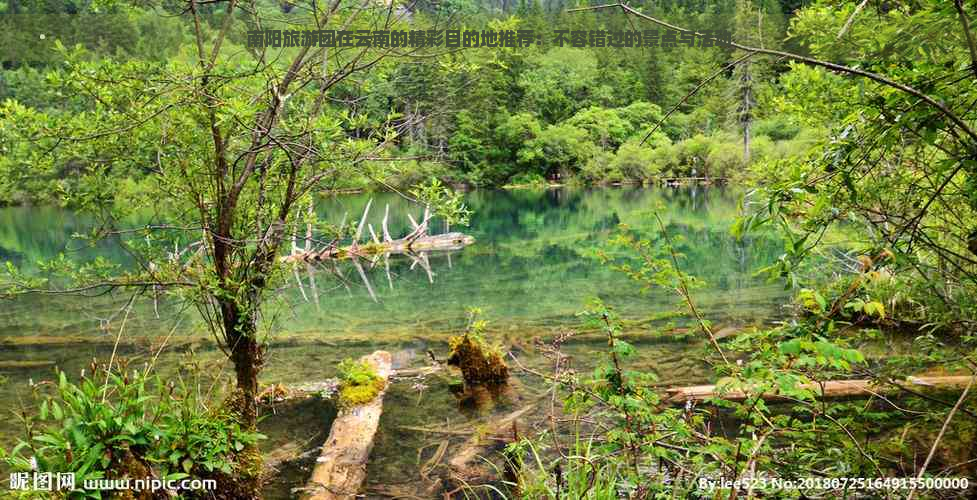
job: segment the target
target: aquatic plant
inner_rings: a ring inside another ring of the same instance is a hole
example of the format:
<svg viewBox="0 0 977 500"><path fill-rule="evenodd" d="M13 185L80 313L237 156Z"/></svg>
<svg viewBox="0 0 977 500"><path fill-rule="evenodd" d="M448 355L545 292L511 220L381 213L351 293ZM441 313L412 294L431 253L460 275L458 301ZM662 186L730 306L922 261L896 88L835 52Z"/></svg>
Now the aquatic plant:
<svg viewBox="0 0 977 500"><path fill-rule="evenodd" d="M507 459L505 470L510 475L504 483L516 493L510 498L533 499L567 498L580 499L590 498L597 499L607 499L620 498L629 488L626 472L621 464L602 460L595 447L594 436L586 437L578 434L572 444L566 461L551 459L535 440L525 438L508 445L503 452Z"/></svg>

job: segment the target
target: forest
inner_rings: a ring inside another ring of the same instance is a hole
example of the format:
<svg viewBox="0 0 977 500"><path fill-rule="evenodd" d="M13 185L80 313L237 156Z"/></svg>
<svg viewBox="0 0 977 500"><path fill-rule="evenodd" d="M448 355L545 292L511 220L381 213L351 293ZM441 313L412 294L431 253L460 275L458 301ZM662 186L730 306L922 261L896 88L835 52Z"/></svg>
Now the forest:
<svg viewBox="0 0 977 500"><path fill-rule="evenodd" d="M549 0L0 0L0 398L0 498L509 498L513 499L790 498L970 498L977 489L977 336L977 3L961 0L640 0L624 3Z"/></svg>

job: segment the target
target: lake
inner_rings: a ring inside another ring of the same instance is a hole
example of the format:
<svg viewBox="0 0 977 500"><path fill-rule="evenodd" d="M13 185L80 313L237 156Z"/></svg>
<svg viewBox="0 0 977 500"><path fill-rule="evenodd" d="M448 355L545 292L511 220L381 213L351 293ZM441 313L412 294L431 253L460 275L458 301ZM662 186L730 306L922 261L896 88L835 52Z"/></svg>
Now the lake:
<svg viewBox="0 0 977 500"><path fill-rule="evenodd" d="M469 227L451 227L475 237L475 244L455 253L430 255L430 274L407 257L391 257L389 280L382 259L375 267L365 266L366 281L348 264L340 265L341 278L326 269L300 273L301 289L293 278L274 293L264 320L275 329L262 382L287 384L322 380L332 376L336 362L381 348L392 352L398 366L422 366L428 362L426 350L445 355L447 337L464 329L468 307L481 308L490 340L518 348L528 365L541 366L546 362L532 354L531 340L580 326L578 314L590 298L599 297L629 320L627 332L640 349L635 363L655 372L667 383L685 383L704 380L709 370L681 353L702 348L696 340L672 340L660 332L688 323L674 314L678 296L664 289L641 294L638 286L594 257L622 223L644 236L658 231L653 213L660 214L681 255L681 269L705 281L693 294L703 314L721 326L757 325L776 319L787 293L781 285L755 276L756 270L775 261L784 245L770 234L757 234L738 242L728 233L737 209L737 192L719 187L473 191L465 199L473 213ZM27 383L51 378L55 364L75 376L96 357L107 360L125 320L118 352L130 365L141 366L165 343L158 365L166 374L204 373L209 377L230 371L194 312L166 300L154 305L151 294L137 299L128 317L120 311L130 296L121 291L93 297L66 295L31 295L0 303L0 394L6 408L16 410L29 403ZM438 425L480 417L460 410L444 384L428 383L428 387L398 384L391 388L370 470L370 484L405 482L416 476L416 451L430 444L430 437L396 430L403 425ZM35 261L53 258L63 252L81 261L100 257L124 263L128 258L109 243L86 249L70 236L87 228L86 218L55 208L15 207L0 209L0 258L33 270ZM389 204L393 237L407 233L407 212L418 218L421 209L392 194L374 193L322 199L315 209L326 220L358 219L368 199L374 199L370 222L379 229L385 206ZM266 419L262 426L270 436L265 451L280 454L298 441L306 449L328 432L329 409L319 408L288 417ZM590 367L601 342L600 337L566 346L575 363ZM301 483L304 471L284 468L276 485L271 486L267 496L288 498L287 489ZM0 445L9 446L22 429L14 418L0 420ZM441 232L443 224L435 221L431 232ZM533 381L522 381L532 391Z"/></svg>

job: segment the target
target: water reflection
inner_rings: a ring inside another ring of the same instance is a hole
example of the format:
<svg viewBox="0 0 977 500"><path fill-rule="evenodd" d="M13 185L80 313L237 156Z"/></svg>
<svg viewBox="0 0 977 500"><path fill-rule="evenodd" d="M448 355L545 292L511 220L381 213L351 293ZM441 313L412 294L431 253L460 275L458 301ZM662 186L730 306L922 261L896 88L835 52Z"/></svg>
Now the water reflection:
<svg viewBox="0 0 977 500"><path fill-rule="evenodd" d="M673 306L673 298L667 292L638 296L636 286L592 257L622 222L640 235L649 236L658 230L652 212L659 212L683 257L682 269L705 281L707 286L696 293L710 315L760 317L772 314L772 306L782 294L777 285L769 285L752 275L757 268L771 263L782 250L780 242L769 236L755 236L738 242L727 233L736 209L736 195L721 188L692 187L657 189L581 189L474 191L465 197L473 213L469 227L457 229L473 236L477 243L456 253L423 255L423 259L394 255L380 262L362 262L363 280L352 262L336 264L337 275L300 276L305 286L298 288L294 276L280 292L277 304L287 307L277 326L288 331L318 332L327 337L356 332L422 331L460 323L468 306L482 307L487 319L515 327L569 323L588 298L597 296L618 307L626 316L643 317ZM70 235L86 230L84 220L67 211L45 208L0 208L0 247L3 255L23 264L54 257L63 250L81 246ZM121 298L104 298L102 302L65 297L51 298L26 297L13 302L0 317L0 335L75 335L97 331L98 322L69 311L88 310L91 317L106 317ZM316 206L319 218L337 223L345 216L356 219L370 198L376 207L390 205L390 234L408 234L411 229L406 213L419 220L422 209L393 194L378 193L322 199ZM73 255L81 261L99 256L124 263L125 255L108 242L96 248L79 248ZM140 333L154 336L167 328L164 322L140 322ZM373 210L366 222L379 228L385 211ZM442 228L440 221L432 221L432 227Z"/></svg>

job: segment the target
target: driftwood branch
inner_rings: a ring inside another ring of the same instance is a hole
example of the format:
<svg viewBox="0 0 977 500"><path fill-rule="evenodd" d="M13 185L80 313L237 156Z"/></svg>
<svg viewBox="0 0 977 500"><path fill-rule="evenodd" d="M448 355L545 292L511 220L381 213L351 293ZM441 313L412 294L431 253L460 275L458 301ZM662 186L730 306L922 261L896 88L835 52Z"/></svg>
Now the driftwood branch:
<svg viewBox="0 0 977 500"><path fill-rule="evenodd" d="M354 243L359 241L361 237L363 229L364 229L372 202L372 197L368 202L365 208L360 222L357 228L354 238Z"/></svg>
<svg viewBox="0 0 977 500"><path fill-rule="evenodd" d="M386 242L392 241L389 231L388 227L389 209L389 203L385 207L385 211L384 216L382 222L382 231L385 243Z"/></svg>
<svg viewBox="0 0 977 500"><path fill-rule="evenodd" d="M427 206L420 224L409 214L406 214L414 229L401 239L393 239L388 230L389 204L386 208L381 227L383 238L382 242L372 226L367 221L372 199L367 204L352 240L349 245L342 247L334 242L320 249L311 249L307 243L313 239L308 231L306 237L307 244L304 250L294 243L290 254L282 258L286 262L315 262L331 260L363 258L371 259L375 265L378 261L372 259L382 254L422 254L420 264L427 270L430 279L431 273L424 252L431 251L448 251L459 250L474 243L474 238L466 234L455 232L433 235L428 234L429 223L432 215ZM363 245L359 244L365 228L369 231L373 243Z"/></svg>

